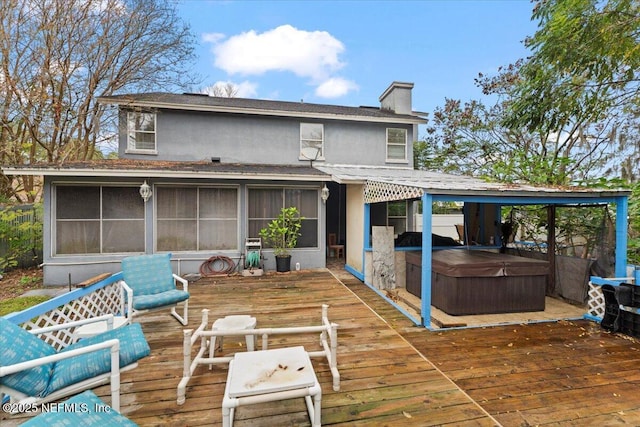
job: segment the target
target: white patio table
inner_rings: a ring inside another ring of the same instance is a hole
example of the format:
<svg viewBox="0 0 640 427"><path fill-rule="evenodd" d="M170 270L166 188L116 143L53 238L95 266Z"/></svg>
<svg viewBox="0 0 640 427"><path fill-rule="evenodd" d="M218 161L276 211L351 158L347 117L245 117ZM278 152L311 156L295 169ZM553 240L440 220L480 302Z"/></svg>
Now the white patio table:
<svg viewBox="0 0 640 427"><path fill-rule="evenodd" d="M304 397L312 426L317 427L321 426L321 398L322 392L308 354L302 346L240 353L236 353L230 364L222 405L223 427L232 427L235 409L239 406Z"/></svg>

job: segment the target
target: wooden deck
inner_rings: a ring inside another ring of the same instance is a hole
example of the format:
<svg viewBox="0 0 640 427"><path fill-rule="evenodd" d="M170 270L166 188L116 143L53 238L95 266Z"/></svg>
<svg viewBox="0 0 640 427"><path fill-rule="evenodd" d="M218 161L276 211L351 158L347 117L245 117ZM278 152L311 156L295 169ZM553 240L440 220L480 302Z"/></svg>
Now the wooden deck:
<svg viewBox="0 0 640 427"><path fill-rule="evenodd" d="M314 358L313 363L323 390L322 425L395 425L516 426L543 425L565 426L640 425L640 346L636 340L604 332L596 324L586 321L561 322L432 332L416 326L374 292L351 276L339 275L340 279L326 269L253 277L227 277L205 278L190 284L190 328L198 327L201 309L210 308L210 321L231 314L251 314L257 318L259 327L305 326L319 324L321 303L329 303L329 319L339 324L338 366L341 374L341 390L335 393L326 361ZM176 405L176 388L182 375L182 327L167 313L158 313L139 318L152 350L136 369L122 374L122 413L140 425L164 425L189 426L221 424L221 405L227 369L199 367L187 388L187 400L183 406ZM303 426L309 423L303 399L241 407L236 412L235 426ZM271 339L270 348L303 344L310 350L319 350L317 337L313 335ZM243 350L243 341L226 338L225 352ZM108 402L108 386L94 390ZM15 419L1 421L3 426L17 423Z"/></svg>
<svg viewBox="0 0 640 427"><path fill-rule="evenodd" d="M628 336L608 333L597 324L587 320L551 322L466 329L442 330L431 332L414 327L404 316L356 279L343 279L344 283L381 316L404 338L503 426L589 426L640 425L640 342Z"/></svg>

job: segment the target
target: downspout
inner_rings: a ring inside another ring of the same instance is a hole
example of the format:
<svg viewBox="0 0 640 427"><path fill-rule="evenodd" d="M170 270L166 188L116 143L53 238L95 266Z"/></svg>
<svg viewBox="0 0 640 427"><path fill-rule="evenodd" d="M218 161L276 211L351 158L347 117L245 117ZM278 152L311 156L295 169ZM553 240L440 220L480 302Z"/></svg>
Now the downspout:
<svg viewBox="0 0 640 427"><path fill-rule="evenodd" d="M431 281L432 273L432 209L432 195L425 192L422 196L422 231L421 286L421 325L429 329L431 328L431 289L432 285Z"/></svg>

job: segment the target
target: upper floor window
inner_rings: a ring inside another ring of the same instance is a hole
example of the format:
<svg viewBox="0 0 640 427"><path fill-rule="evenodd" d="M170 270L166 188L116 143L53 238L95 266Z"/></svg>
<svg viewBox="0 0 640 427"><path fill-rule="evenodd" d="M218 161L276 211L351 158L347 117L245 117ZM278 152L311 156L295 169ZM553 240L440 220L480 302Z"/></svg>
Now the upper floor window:
<svg viewBox="0 0 640 427"><path fill-rule="evenodd" d="M315 123L300 123L300 160L324 160L324 133L323 124Z"/></svg>
<svg viewBox="0 0 640 427"><path fill-rule="evenodd" d="M152 113L134 112L127 112L127 130L128 134L127 151L156 152L156 114Z"/></svg>
<svg viewBox="0 0 640 427"><path fill-rule="evenodd" d="M387 128L387 161L396 162L407 162L407 130L399 128Z"/></svg>

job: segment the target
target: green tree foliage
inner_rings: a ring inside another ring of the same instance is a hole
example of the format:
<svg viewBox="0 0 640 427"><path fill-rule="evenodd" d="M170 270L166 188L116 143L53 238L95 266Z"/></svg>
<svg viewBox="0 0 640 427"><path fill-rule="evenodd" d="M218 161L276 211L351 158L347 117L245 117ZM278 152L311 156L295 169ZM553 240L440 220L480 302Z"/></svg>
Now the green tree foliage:
<svg viewBox="0 0 640 427"><path fill-rule="evenodd" d="M0 4L0 163L4 165L55 163L96 158L102 145L116 134L115 119L117 111L97 104L96 96L173 88L186 88L195 83L189 72L189 65L194 56L194 40L187 26L178 17L175 2L166 0L4 0ZM11 178L0 175L0 190L4 196L26 202L35 201L41 182L30 177Z"/></svg>
<svg viewBox="0 0 640 427"><path fill-rule="evenodd" d="M637 180L640 155L639 121L640 67L640 2L628 0L539 0L534 3L532 18L538 22L538 31L524 42L531 51L531 56L499 69L496 75L479 75L476 84L496 102L492 107L476 101L462 102L450 99L433 114L425 139L416 145L415 164L418 168L473 175L503 181L559 186L574 185L600 186L611 185L619 186ZM606 237L594 235L603 231L606 216L603 212L583 210L560 210L558 214L558 238L568 245L574 245L574 237L580 235L587 238L585 254L589 255ZM547 214L529 212L531 218L529 236L544 235ZM631 225L630 244L640 247L637 231L640 225ZM637 209L637 190L630 200L630 210Z"/></svg>
<svg viewBox="0 0 640 427"><path fill-rule="evenodd" d="M640 183L636 183L632 189L632 194L629 201L629 230L628 249L627 254L629 263L640 265Z"/></svg>
<svg viewBox="0 0 640 427"><path fill-rule="evenodd" d="M42 204L37 204L33 208L25 209L8 208L0 211L0 246L2 250L0 257L0 272L18 266L20 261L36 260L43 243Z"/></svg>
<svg viewBox="0 0 640 427"><path fill-rule="evenodd" d="M525 127L531 131L556 131L570 124L581 129L608 135L618 156L613 156L603 173L610 173L632 180L637 179L636 167L640 152L638 141L638 122L640 94L640 2L633 0L540 0L535 3L533 18L539 22L537 32L524 42L533 53L522 65L512 85L509 110L504 121L508 128Z"/></svg>
<svg viewBox="0 0 640 427"><path fill-rule="evenodd" d="M449 173L471 175L499 181L561 186L583 184L599 177L599 172L612 152L608 136L601 134L587 134L585 130L572 127L556 132L532 132L522 128L509 128L502 123L510 104L509 100L499 102L491 108L479 102L471 101L463 104L456 100L446 100L445 105L435 111L424 140L414 146L414 165L420 169L437 170ZM503 76L479 82L484 85L493 84Z"/></svg>
<svg viewBox="0 0 640 427"><path fill-rule="evenodd" d="M534 130L542 127L555 128L569 120L573 115L580 114L592 120L602 116L608 107L625 106L638 101L640 74L640 51L637 46L640 27L640 3L634 0L545 0L536 2L532 18L539 20L539 28L533 37L526 40L526 45L531 48L533 54L521 71L522 77L512 119L516 123L525 124Z"/></svg>

